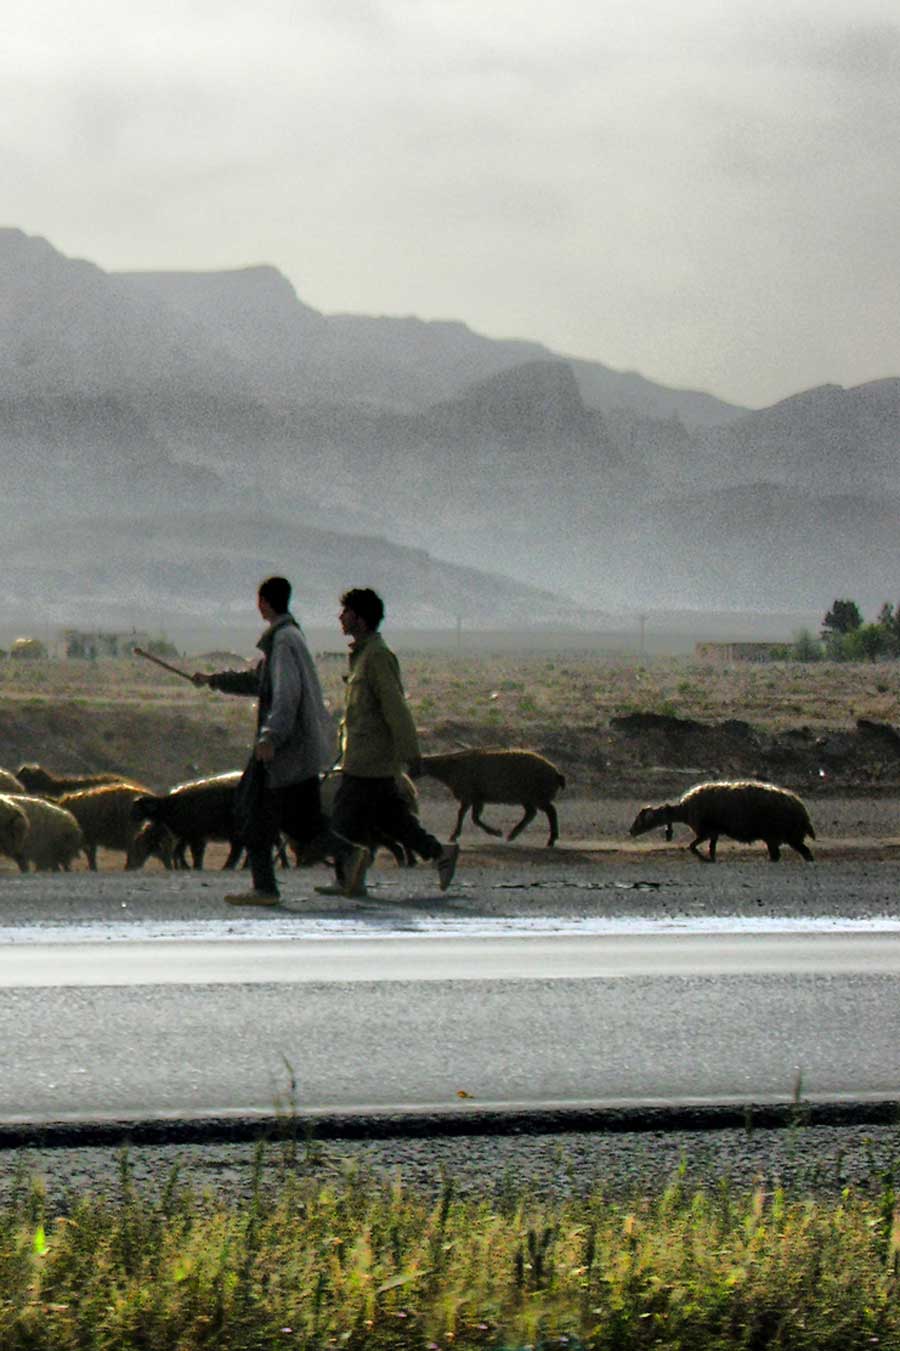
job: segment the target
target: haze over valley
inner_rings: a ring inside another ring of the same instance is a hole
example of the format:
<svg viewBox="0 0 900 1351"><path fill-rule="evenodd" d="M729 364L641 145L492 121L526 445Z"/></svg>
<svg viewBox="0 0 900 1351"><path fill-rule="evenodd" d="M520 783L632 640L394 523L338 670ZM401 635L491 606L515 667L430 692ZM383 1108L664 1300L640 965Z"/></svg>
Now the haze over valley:
<svg viewBox="0 0 900 1351"><path fill-rule="evenodd" d="M269 570L294 576L307 623L332 624L340 587L368 582L385 590L393 624L414 628L567 626L610 627L622 611L681 610L823 612L835 595L852 595L870 612L891 599L900 571L900 378L888 378L847 389L826 384L756 410L556 352L531 339L502 341L481 336L463 323L320 312L307 304L274 265L205 272L112 272L64 255L43 239L10 228L0 231L0 439L9 561L4 584L6 617L109 626L248 614L248 589Z"/></svg>

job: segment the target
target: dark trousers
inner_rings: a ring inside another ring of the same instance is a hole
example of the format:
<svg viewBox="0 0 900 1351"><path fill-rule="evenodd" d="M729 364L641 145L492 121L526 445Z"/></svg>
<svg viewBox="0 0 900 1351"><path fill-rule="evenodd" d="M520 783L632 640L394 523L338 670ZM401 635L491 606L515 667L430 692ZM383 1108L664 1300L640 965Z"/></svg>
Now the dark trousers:
<svg viewBox="0 0 900 1351"><path fill-rule="evenodd" d="M273 848L281 831L300 845L307 845L327 834L327 820L322 814L319 777L315 776L300 782L275 788L266 786L261 793L258 809L254 814L253 843L247 847L254 889L265 893L278 894L273 861Z"/></svg>
<svg viewBox="0 0 900 1351"><path fill-rule="evenodd" d="M442 844L424 829L415 815L400 795L394 777L364 778L343 773L336 793L331 826L338 877L342 872L342 862L354 843L373 845L379 833L395 840L427 859L436 859L442 852Z"/></svg>

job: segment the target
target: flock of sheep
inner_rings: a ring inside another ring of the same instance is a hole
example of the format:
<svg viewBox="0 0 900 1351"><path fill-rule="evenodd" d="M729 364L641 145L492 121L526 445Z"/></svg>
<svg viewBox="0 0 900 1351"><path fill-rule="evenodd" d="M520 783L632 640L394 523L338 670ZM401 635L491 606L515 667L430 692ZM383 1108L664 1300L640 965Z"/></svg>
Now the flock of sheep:
<svg viewBox="0 0 900 1351"><path fill-rule="evenodd" d="M13 859L21 870L68 870L82 851L90 869L96 870L98 848L124 853L126 869L141 868L152 855L168 868L189 866L201 869L209 840L228 842L229 854L224 867L235 867L243 851L233 824L234 797L241 772L236 771L178 785L164 794L155 794L144 785L114 774L59 776L35 764L25 764L14 774L0 769L0 853ZM763 840L773 861L779 860L781 845L788 845L809 862L813 857L804 840L816 837L805 806L795 794L770 784L740 781L699 784L675 802L641 809L630 828L633 837L661 827L671 841L673 823L685 823L695 832L689 847L700 860L715 861L717 839L723 835L744 843ZM470 749L422 757L420 773L437 779L448 787L460 805L452 839L458 839L467 811L479 827L493 836L502 834L483 820L486 803L520 805L525 812L506 838L515 839L540 809L550 825L549 847L559 838L554 799L566 781L555 765L535 752L518 749ZM415 862L396 840L373 836L368 846L390 848L399 862ZM418 803L415 785L404 775L398 784L414 809ZM328 812L336 781L334 774L323 782L323 805Z"/></svg>

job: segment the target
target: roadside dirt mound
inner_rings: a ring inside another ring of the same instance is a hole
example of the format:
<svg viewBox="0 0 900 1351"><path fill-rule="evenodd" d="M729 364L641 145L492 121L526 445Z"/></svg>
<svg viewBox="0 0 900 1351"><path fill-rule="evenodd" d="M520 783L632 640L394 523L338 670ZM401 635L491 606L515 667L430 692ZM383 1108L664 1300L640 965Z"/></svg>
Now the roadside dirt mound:
<svg viewBox="0 0 900 1351"><path fill-rule="evenodd" d="M894 724L861 718L849 729L814 729L802 724L774 734L737 718L709 721L639 711L605 720L530 721L445 719L419 728L424 751L444 751L466 746L528 747L556 762L567 781L566 796L635 797L647 801L713 777L768 779L803 793L891 794L900 791L900 734ZM185 779L241 768L246 761L252 736L252 710L246 700L227 703L96 702L31 698L0 707L0 766L13 769L22 762L38 762L57 773L115 771L162 789ZM423 798L441 797L445 790L428 780L419 781Z"/></svg>

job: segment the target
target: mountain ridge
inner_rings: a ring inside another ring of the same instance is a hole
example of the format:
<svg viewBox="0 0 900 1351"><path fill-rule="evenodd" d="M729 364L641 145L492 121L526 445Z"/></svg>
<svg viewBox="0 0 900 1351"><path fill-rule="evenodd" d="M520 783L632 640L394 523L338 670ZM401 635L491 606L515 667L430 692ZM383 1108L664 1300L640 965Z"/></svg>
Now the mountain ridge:
<svg viewBox="0 0 900 1351"><path fill-rule="evenodd" d="M454 572L457 599L485 614L498 575L555 596L532 607L544 615L574 599L589 612L656 603L726 607L769 599L786 608L817 608L858 586L863 604L888 600L898 562L894 496L900 489L900 378L889 377L849 388L827 383L754 411L655 385L638 374L567 359L536 342L484 338L461 322L324 314L301 302L289 280L268 263L224 272L106 273L91 262L67 259L46 241L0 229L0 458L6 491L6 523L79 520L89 542L98 517L145 519L149 502L159 531L178 516L181 592L206 605L204 552L184 522L203 504L216 510L220 534L233 537L240 514L256 520L262 538L243 564L249 570L266 558L264 524L290 511L299 529L342 537L322 544L341 584L344 559L357 553L375 568L379 551L357 541L378 538L397 551L391 585L425 592L430 574L416 552L434 560L434 569L475 569L480 597ZM59 529L42 537L55 567L82 567L105 595L89 549L77 564L61 547ZM176 603L164 570L145 569L140 585L150 604L151 580ZM509 595L512 612L527 616L530 606ZM14 563L9 594L23 581Z"/></svg>

